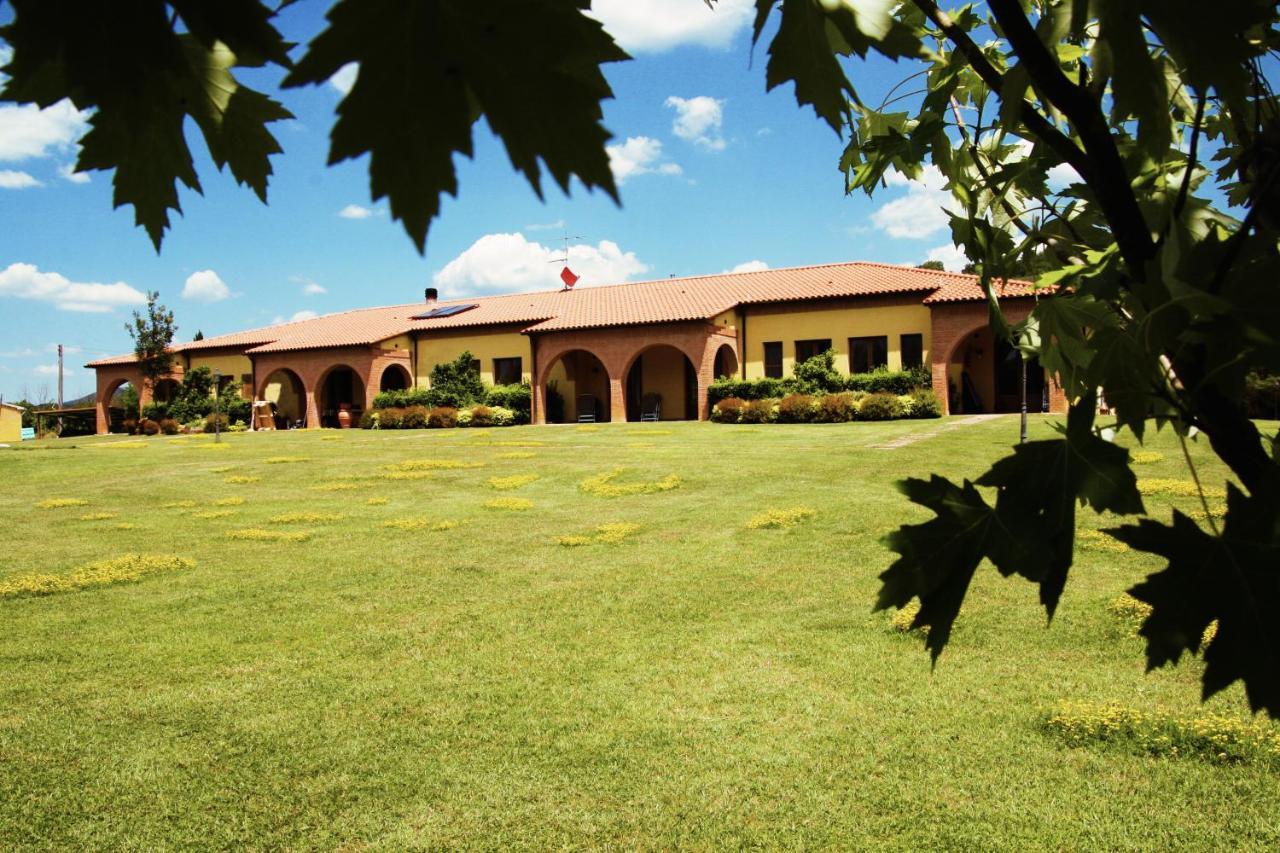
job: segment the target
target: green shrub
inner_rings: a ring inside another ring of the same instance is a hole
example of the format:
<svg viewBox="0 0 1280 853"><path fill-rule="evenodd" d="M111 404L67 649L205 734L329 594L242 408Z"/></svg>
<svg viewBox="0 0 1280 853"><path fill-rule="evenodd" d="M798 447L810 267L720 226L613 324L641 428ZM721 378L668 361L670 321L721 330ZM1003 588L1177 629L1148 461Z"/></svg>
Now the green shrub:
<svg viewBox="0 0 1280 853"><path fill-rule="evenodd" d="M125 418L122 423L122 428L126 434L131 435L138 434L139 430L138 427L139 423L136 418Z"/></svg>
<svg viewBox="0 0 1280 853"><path fill-rule="evenodd" d="M430 376L430 405L440 408L446 407L455 409L476 404L485 399L486 389L472 363L474 359L470 351L463 351L454 361L437 364L432 368Z"/></svg>
<svg viewBox="0 0 1280 853"><path fill-rule="evenodd" d="M937 418L942 416L942 404L938 397L930 388L917 388L907 395L910 401L909 406L909 418Z"/></svg>
<svg viewBox="0 0 1280 853"><path fill-rule="evenodd" d="M804 394L793 393L783 398L778 402L777 421L783 423L807 423L813 421L817 406L814 397Z"/></svg>
<svg viewBox="0 0 1280 853"><path fill-rule="evenodd" d="M175 435L179 433L181 428L180 424L175 420L171 418L166 418L159 421L158 425L161 432L166 435Z"/></svg>
<svg viewBox="0 0 1280 853"><path fill-rule="evenodd" d="M858 420L876 421L896 419L903 415L903 405L895 394L880 392L870 394L862 400L858 410Z"/></svg>
<svg viewBox="0 0 1280 853"><path fill-rule="evenodd" d="M374 397L374 409L395 408L406 408L410 406L422 406L429 407L433 405L431 389L426 388L415 388L382 392Z"/></svg>
<svg viewBox="0 0 1280 853"><path fill-rule="evenodd" d="M777 401L770 399L748 401L742 411L741 419L742 423L771 423L776 419L775 406Z"/></svg>
<svg viewBox="0 0 1280 853"><path fill-rule="evenodd" d="M400 422L400 428L405 429L422 429L427 427L428 410L425 406L417 405L413 405L400 410L402 414Z"/></svg>
<svg viewBox="0 0 1280 853"><path fill-rule="evenodd" d="M845 380L845 389L851 391L861 391L869 393L888 393L896 395L904 395L917 388L927 388L931 386L931 374L928 366L923 365L900 371L891 371L886 368L881 368L868 373L849 375Z"/></svg>
<svg viewBox="0 0 1280 853"><path fill-rule="evenodd" d="M1280 419L1280 375L1272 375L1266 372L1254 371L1246 376L1244 390L1244 401L1247 414L1252 418L1265 419Z"/></svg>
<svg viewBox="0 0 1280 853"><path fill-rule="evenodd" d="M493 425L492 420L492 411L488 406L482 405L477 405L470 409L469 425L473 427L488 427Z"/></svg>
<svg viewBox="0 0 1280 853"><path fill-rule="evenodd" d="M858 408L856 399L854 394L850 392L842 392L826 395L818 399L814 419L819 422L830 423L841 423L855 420Z"/></svg>
<svg viewBox="0 0 1280 853"><path fill-rule="evenodd" d="M455 407L441 406L429 410L427 418L427 425L431 428L453 428L458 426L458 411Z"/></svg>
<svg viewBox="0 0 1280 853"><path fill-rule="evenodd" d="M158 421L170 416L168 404L160 402L151 402L142 407L141 412L143 419Z"/></svg>
<svg viewBox="0 0 1280 853"><path fill-rule="evenodd" d="M204 419L203 431L206 433L213 433L217 431L227 431L230 424L230 421L226 414L218 413L211 413Z"/></svg>
<svg viewBox="0 0 1280 853"><path fill-rule="evenodd" d="M528 384L517 384L513 385L497 385L489 387L486 391L484 403L491 408L500 408L508 410L512 413L512 423L528 423L530 419L532 390Z"/></svg>
<svg viewBox="0 0 1280 853"><path fill-rule="evenodd" d="M382 409L379 414L379 429L400 429L404 415L404 409L394 407Z"/></svg>
<svg viewBox="0 0 1280 853"><path fill-rule="evenodd" d="M827 393L844 390L845 378L835 369L835 352L830 349L810 358L795 367L794 376L798 391L810 394Z"/></svg>
<svg viewBox="0 0 1280 853"><path fill-rule="evenodd" d="M380 412L376 411L367 411L362 414L359 423L359 428L368 430L380 428Z"/></svg>
<svg viewBox="0 0 1280 853"><path fill-rule="evenodd" d="M724 399L735 398L743 400L770 399L780 397L796 389L794 381L770 378L747 380L728 378L722 378L712 382L708 389L708 402L714 406Z"/></svg>
<svg viewBox="0 0 1280 853"><path fill-rule="evenodd" d="M158 422L148 418L144 418L139 425L139 430L143 435L152 436L156 435L160 433L160 427Z"/></svg>
<svg viewBox="0 0 1280 853"><path fill-rule="evenodd" d="M739 423L746 402L740 398L730 397L721 400L712 407L711 420L722 423Z"/></svg>

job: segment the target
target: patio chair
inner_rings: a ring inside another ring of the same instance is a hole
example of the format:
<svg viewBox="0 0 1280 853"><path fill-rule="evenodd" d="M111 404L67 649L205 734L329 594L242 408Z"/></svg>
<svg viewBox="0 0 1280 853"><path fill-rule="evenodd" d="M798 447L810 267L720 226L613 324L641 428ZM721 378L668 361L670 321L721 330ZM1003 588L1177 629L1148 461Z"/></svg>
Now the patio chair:
<svg viewBox="0 0 1280 853"><path fill-rule="evenodd" d="M577 422L582 423L593 423L597 421L597 401L595 396L591 394L582 394L577 396L576 400L577 414Z"/></svg>
<svg viewBox="0 0 1280 853"><path fill-rule="evenodd" d="M649 393L642 396L640 419L641 422L655 422L661 419L662 398L660 394L654 393Z"/></svg>

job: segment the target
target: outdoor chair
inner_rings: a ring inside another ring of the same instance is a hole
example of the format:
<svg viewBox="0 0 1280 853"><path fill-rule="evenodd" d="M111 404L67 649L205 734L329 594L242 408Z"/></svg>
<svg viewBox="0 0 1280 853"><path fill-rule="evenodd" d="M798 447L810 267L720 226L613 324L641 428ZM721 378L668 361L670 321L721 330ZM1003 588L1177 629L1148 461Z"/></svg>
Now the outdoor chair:
<svg viewBox="0 0 1280 853"><path fill-rule="evenodd" d="M654 393L649 393L642 396L640 419L641 422L655 422L661 419L662 398L660 394Z"/></svg>
<svg viewBox="0 0 1280 853"><path fill-rule="evenodd" d="M597 419L597 401L594 395L590 394L577 395L576 401L577 409L577 421L580 423L594 423Z"/></svg>

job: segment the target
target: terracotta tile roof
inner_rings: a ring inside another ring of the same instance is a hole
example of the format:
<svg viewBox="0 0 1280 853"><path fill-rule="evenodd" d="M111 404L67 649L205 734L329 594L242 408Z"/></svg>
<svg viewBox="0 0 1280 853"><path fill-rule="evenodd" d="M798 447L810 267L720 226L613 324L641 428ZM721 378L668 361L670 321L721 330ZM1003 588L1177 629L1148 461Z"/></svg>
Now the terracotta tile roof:
<svg viewBox="0 0 1280 853"><path fill-rule="evenodd" d="M946 274L946 278L953 279L944 284L935 292L923 300L924 304L931 304L972 301L984 301L986 297L976 276L957 274ZM1032 282L1020 280L1009 280L996 283L995 290L999 298L1011 298L1032 296L1038 293ZM1042 294L1053 291L1042 288L1038 292Z"/></svg>
<svg viewBox="0 0 1280 853"><path fill-rule="evenodd" d="M738 305L896 294L924 294L923 303L980 301L985 298L975 276L875 263L857 262L699 276L561 290L442 300L435 307L470 305L470 309L442 318L413 319L431 309L424 302L340 312L311 319L275 325L174 345L174 352L191 352L228 347L246 347L251 354L332 347L367 345L414 330L428 331L504 325L537 332L709 319ZM1002 287L1002 296L1029 296L1029 283L1012 281ZM131 363L132 354L91 361L87 368Z"/></svg>

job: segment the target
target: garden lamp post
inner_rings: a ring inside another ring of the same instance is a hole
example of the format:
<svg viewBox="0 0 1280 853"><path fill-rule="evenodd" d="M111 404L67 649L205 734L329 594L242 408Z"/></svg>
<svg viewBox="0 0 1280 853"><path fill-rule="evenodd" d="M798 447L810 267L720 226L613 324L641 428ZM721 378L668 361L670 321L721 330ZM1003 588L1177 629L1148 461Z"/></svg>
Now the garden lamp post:
<svg viewBox="0 0 1280 853"><path fill-rule="evenodd" d="M214 443L219 444L223 439L223 418L221 414L223 398L223 371L214 369ZM1023 388L1023 421L1027 420L1027 388Z"/></svg>

